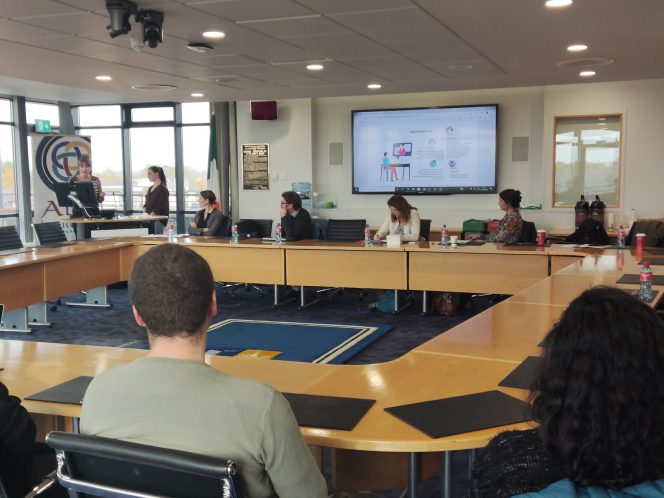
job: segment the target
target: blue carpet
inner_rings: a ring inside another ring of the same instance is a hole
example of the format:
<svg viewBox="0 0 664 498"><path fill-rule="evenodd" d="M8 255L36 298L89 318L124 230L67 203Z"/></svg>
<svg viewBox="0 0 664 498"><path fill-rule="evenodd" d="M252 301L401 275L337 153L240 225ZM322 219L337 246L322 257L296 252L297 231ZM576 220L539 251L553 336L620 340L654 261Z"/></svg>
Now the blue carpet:
<svg viewBox="0 0 664 498"><path fill-rule="evenodd" d="M243 319L227 319L210 326L207 343L208 353L213 353L232 356L239 353L257 356L266 356L281 360L319 363L342 364L391 330L392 326L375 326L274 321Z"/></svg>

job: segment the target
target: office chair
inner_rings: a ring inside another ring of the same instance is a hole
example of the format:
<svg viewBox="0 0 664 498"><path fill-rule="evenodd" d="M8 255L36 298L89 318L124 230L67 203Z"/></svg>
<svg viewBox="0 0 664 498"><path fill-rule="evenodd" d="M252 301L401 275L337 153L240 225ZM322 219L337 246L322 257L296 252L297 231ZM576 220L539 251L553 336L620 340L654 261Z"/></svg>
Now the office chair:
<svg viewBox="0 0 664 498"><path fill-rule="evenodd" d="M77 497L81 494L111 498L122 497L150 498L167 497L171 498L214 497L242 498L238 485L236 465L233 461L182 451L150 446L107 438L60 432L49 432L45 443L56 451L57 465L57 478L61 485L69 490L72 497Z"/></svg>
<svg viewBox="0 0 664 498"><path fill-rule="evenodd" d="M651 247L664 246L664 222L657 220L641 220L635 222L632 226L626 238L625 245L634 247L636 242L636 233L646 233L646 246Z"/></svg>
<svg viewBox="0 0 664 498"><path fill-rule="evenodd" d="M23 248L23 244L14 226L7 226L5 227L0 227L0 251L9 251Z"/></svg>
<svg viewBox="0 0 664 498"><path fill-rule="evenodd" d="M430 239L430 229L432 221L431 219L421 219L420 222L420 240L429 241Z"/></svg>
<svg viewBox="0 0 664 498"><path fill-rule="evenodd" d="M524 219L523 223L521 235L518 243L535 243L537 236L537 230L535 225L533 222L525 221Z"/></svg>
<svg viewBox="0 0 664 498"><path fill-rule="evenodd" d="M49 222L32 224L37 240L40 246L60 244L68 241L60 223L61 222Z"/></svg>
<svg viewBox="0 0 664 498"><path fill-rule="evenodd" d="M344 220L338 219L330 219L328 222L325 236L325 240L330 241L351 242L364 240L364 231L366 224L366 219L360 219ZM344 288L327 288L316 290L316 297L312 302L305 303L305 287L300 287L300 310L319 302L325 297L330 300L336 295L344 292ZM360 298L363 299L368 293L364 290L359 290Z"/></svg>

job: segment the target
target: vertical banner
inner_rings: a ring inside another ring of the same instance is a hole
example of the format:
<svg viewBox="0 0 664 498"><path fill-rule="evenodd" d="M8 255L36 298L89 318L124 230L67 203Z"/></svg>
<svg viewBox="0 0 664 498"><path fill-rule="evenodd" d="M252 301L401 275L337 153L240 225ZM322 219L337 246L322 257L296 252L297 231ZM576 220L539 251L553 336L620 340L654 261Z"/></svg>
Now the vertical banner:
<svg viewBox="0 0 664 498"><path fill-rule="evenodd" d="M66 221L70 213L70 208L58 206L53 184L58 183L66 183L78 172L78 162L81 156L85 154L91 155L91 138L73 135L47 135L31 134L33 165L32 177L33 183L34 215L33 222L38 223L61 220L69 238L73 238L71 227Z"/></svg>
<svg viewBox="0 0 664 498"><path fill-rule="evenodd" d="M268 144L242 144L242 155L243 187L244 190L269 190L269 153Z"/></svg>

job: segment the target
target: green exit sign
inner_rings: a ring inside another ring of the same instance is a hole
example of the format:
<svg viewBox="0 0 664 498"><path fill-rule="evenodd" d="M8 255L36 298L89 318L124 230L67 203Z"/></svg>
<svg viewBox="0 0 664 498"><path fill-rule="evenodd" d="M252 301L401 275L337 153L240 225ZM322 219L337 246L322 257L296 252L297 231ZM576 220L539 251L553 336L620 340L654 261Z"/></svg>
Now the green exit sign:
<svg viewBox="0 0 664 498"><path fill-rule="evenodd" d="M51 126L50 120L44 120L36 119L35 121L36 131L39 133L48 133L52 131Z"/></svg>

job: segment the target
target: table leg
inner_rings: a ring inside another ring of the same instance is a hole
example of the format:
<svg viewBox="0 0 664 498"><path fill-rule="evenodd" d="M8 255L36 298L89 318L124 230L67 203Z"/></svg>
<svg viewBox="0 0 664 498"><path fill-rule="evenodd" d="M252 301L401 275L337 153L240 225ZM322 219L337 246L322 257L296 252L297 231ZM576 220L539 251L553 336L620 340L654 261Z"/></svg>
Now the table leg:
<svg viewBox="0 0 664 498"><path fill-rule="evenodd" d="M452 498L452 451L445 451L442 455L441 489L441 494L442 498Z"/></svg>
<svg viewBox="0 0 664 498"><path fill-rule="evenodd" d="M474 464L475 459L477 454L477 449L471 449L469 452L469 470L468 472L469 476L469 480L473 479L472 478L472 472Z"/></svg>
<svg viewBox="0 0 664 498"><path fill-rule="evenodd" d="M427 308L427 291L425 290L423 291L422 310L422 315L426 315L428 311Z"/></svg>
<svg viewBox="0 0 664 498"><path fill-rule="evenodd" d="M417 494L417 484L419 473L419 454L414 452L410 452L408 456L408 498L416 498Z"/></svg>
<svg viewBox="0 0 664 498"><path fill-rule="evenodd" d="M4 318L0 326L0 331L5 332L11 332L30 333L34 331L28 326L28 309L25 307L13 310L4 313Z"/></svg>
<svg viewBox="0 0 664 498"><path fill-rule="evenodd" d="M72 432L75 434L80 434L80 418L76 417L72 417Z"/></svg>
<svg viewBox="0 0 664 498"><path fill-rule="evenodd" d="M88 289L86 292L86 301L81 303L77 302L66 302L65 304L68 306L89 307L100 308L108 308L112 306L108 301L107 286L97 287L98 288Z"/></svg>

